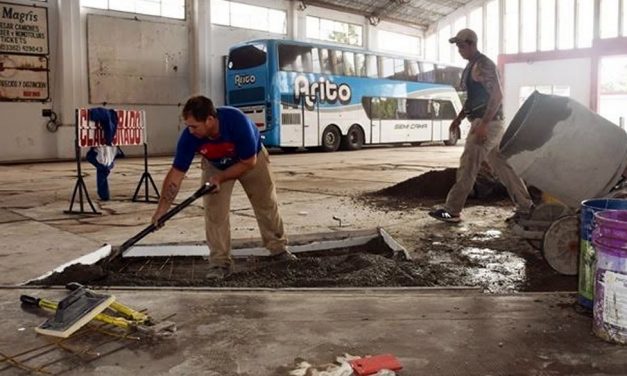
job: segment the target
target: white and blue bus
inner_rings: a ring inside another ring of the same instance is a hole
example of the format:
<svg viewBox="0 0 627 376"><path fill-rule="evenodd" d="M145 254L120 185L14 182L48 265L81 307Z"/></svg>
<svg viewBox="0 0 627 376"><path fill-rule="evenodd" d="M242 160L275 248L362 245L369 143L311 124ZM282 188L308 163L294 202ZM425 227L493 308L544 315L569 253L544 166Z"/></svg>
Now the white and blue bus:
<svg viewBox="0 0 627 376"><path fill-rule="evenodd" d="M264 144L269 147L292 148L308 148L317 147L324 151L357 150L365 144L441 142L453 146L467 132L468 122L461 125L462 133L449 134L449 125L463 106L455 87L460 83L462 68L442 65L332 45L315 44L286 40L267 39L246 42L230 48L225 77L226 103L239 108L253 119L261 132Z"/></svg>

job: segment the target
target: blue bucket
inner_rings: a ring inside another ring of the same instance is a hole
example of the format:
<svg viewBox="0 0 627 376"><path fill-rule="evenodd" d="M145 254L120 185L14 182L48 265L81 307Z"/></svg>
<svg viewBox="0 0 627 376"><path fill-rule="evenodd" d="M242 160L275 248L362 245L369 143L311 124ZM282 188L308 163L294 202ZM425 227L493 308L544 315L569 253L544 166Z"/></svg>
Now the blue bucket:
<svg viewBox="0 0 627 376"><path fill-rule="evenodd" d="M580 249L579 264L578 291L577 299L580 305L588 309L593 310L595 275L594 264L596 260L596 255L592 240L592 235L594 227L594 213L607 210L627 210L627 199L590 199L582 202L581 207Z"/></svg>

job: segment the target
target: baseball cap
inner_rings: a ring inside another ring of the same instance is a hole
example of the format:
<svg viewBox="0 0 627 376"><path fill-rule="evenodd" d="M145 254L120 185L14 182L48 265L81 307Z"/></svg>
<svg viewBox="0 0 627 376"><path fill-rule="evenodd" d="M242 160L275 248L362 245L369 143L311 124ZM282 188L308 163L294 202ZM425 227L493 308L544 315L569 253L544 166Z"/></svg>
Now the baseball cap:
<svg viewBox="0 0 627 376"><path fill-rule="evenodd" d="M477 35L473 30L469 29L466 28L459 31L456 36L449 39L450 44L451 43L466 42L471 42L476 43L478 39Z"/></svg>

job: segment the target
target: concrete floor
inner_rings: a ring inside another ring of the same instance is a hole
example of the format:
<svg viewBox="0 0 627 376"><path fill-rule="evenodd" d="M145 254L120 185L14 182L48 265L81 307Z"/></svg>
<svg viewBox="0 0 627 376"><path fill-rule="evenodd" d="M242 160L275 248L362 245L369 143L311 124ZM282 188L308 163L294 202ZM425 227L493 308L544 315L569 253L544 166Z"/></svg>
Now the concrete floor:
<svg viewBox="0 0 627 376"><path fill-rule="evenodd" d="M173 313L180 330L176 340L124 349L80 367L76 374L123 374L287 375L297 357L315 364L328 363L344 353L359 355L391 352L400 358L406 368L402 375L514 375L627 374L627 348L605 343L590 334L591 317L575 313L572 293L489 295L473 290L404 290L400 291L350 290L338 292L305 291L187 291L171 290L147 291L138 289L114 293L123 302L147 309L158 318ZM512 208L475 206L465 211L466 223L453 229L429 219L423 208L409 208L403 211L373 208L353 199L358 193L381 189L435 168L455 167L462 147L425 146L393 148L370 148L356 152L275 154L271 158L277 181L279 199L288 234L298 234L384 227L412 253L421 253L425 244L416 241L425 234L446 234L453 230L471 232L499 226ZM97 202L94 169L84 164L90 194L104 214L100 216L74 216L65 214L75 179L74 163L55 163L0 166L0 285L15 285L42 274L56 266L99 248L104 243L119 245L148 225L155 204L129 202L142 171L142 159L119 159L110 178L112 201ZM44 319L19 308L20 288L0 288L0 302L4 318L0 326L0 353L10 355L47 342L31 330ZM143 239L142 244L204 240L200 201L176 216L161 230ZM232 201L233 239L258 238L256 223L244 193L238 187ZM153 158L149 168L159 187L171 158ZM200 171L194 167L179 196L180 201L197 188ZM54 290L29 290L29 294L47 296L63 294ZM341 229L333 216L342 218ZM13 368L0 374L20 372ZM486 224L485 214L495 222Z"/></svg>

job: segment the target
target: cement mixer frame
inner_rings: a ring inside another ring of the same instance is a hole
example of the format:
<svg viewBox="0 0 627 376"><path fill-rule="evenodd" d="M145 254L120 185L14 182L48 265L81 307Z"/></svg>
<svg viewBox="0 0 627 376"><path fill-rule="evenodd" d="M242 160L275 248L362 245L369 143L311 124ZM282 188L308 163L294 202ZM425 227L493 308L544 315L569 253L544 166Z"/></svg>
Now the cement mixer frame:
<svg viewBox="0 0 627 376"><path fill-rule="evenodd" d="M561 274L568 275L577 275L580 246L580 207L573 208L560 203L553 199L547 201L536 206L528 219L521 220L513 226L513 232L528 241L531 246L540 251L550 267ZM605 196L599 198L627 198L627 180L622 182ZM627 178L627 169L625 174Z"/></svg>

